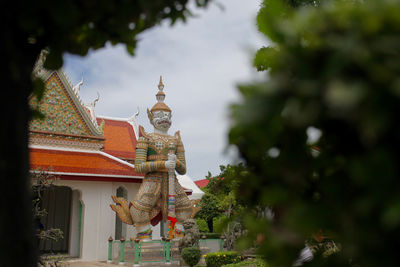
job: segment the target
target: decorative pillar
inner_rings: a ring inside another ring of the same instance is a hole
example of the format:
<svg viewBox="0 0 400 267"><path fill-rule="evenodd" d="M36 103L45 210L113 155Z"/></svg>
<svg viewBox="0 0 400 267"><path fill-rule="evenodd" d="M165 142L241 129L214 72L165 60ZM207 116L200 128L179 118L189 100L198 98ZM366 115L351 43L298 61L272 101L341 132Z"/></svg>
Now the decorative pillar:
<svg viewBox="0 0 400 267"><path fill-rule="evenodd" d="M167 265L171 264L171 243L169 242L173 241L169 238L165 238L165 260Z"/></svg>
<svg viewBox="0 0 400 267"><path fill-rule="evenodd" d="M113 238L110 236L108 240L108 258L107 263L112 263L112 250Z"/></svg>
<svg viewBox="0 0 400 267"><path fill-rule="evenodd" d="M135 239L134 248L134 265L132 266L140 266L140 250L139 252L140 248L139 246L140 240L141 239Z"/></svg>
<svg viewBox="0 0 400 267"><path fill-rule="evenodd" d="M120 247L120 260L119 264L122 265L126 264L125 263L125 238L123 237L121 237L120 242L121 242Z"/></svg>

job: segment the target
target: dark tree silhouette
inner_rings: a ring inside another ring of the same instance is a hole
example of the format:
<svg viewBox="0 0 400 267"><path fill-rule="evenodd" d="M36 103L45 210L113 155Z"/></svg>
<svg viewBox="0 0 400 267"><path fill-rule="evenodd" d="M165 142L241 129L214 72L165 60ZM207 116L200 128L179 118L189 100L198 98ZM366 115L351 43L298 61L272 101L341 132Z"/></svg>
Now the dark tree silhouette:
<svg viewBox="0 0 400 267"><path fill-rule="evenodd" d="M134 54L138 34L168 18L172 24L178 20L186 20L190 15L188 8L189 0L157 0L151 1L129 0L89 0L29 1L9 1L2 9L1 23L2 27L1 44L4 65L2 93L0 109L3 119L0 129L0 160L1 196L0 201L2 216L0 223L0 235L3 240L0 245L0 257L4 266L36 266L37 253L35 247L28 175L29 166L28 155L28 122L32 114L28 107L28 97L33 93L40 99L43 92L43 82L36 80L32 81L32 71L36 60L42 50L47 47L50 51L44 66L49 69L56 69L61 67L63 62L62 55L66 52L85 56L90 49L99 49L109 42L114 45L118 43L125 44L129 53ZM210 0L195 0L194 3L199 7L205 7Z"/></svg>

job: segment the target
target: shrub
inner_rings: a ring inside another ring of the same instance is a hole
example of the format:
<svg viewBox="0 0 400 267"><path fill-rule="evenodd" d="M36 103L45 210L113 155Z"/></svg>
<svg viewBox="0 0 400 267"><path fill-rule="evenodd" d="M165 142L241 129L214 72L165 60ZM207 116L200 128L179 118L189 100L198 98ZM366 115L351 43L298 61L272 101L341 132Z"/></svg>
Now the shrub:
<svg viewBox="0 0 400 267"><path fill-rule="evenodd" d="M195 219L199 228L200 233L205 233L209 232L209 229L207 223L204 219L197 218Z"/></svg>
<svg viewBox="0 0 400 267"><path fill-rule="evenodd" d="M197 247L189 247L187 248L183 248L181 254L182 259L186 262L185 263L192 267L193 266L194 266L199 262L201 255L201 250Z"/></svg>
<svg viewBox="0 0 400 267"><path fill-rule="evenodd" d="M207 267L219 267L227 264L236 263L241 261L241 257L238 252L232 251L219 251L221 252L208 253L203 256L207 265Z"/></svg>
<svg viewBox="0 0 400 267"><path fill-rule="evenodd" d="M202 239L204 235L206 238L207 239L219 239L221 236L221 234L217 233L201 233L200 236Z"/></svg>
<svg viewBox="0 0 400 267"><path fill-rule="evenodd" d="M266 262L261 259L250 259L252 260L248 260L242 261L238 263L227 264L222 266L223 267L259 267L267 267L269 266Z"/></svg>
<svg viewBox="0 0 400 267"><path fill-rule="evenodd" d="M228 217L227 217L223 215L213 219L215 220L213 221L214 225L214 232L221 233L223 233L227 225L227 223Z"/></svg>

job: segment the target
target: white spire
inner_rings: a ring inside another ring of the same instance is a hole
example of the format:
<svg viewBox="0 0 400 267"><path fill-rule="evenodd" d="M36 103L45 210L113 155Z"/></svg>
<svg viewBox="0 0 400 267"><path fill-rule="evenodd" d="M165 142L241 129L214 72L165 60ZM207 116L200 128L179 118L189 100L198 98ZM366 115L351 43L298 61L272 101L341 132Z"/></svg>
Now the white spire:
<svg viewBox="0 0 400 267"><path fill-rule="evenodd" d="M160 79L158 87L159 90L157 94L156 93L156 98L158 102L164 102L165 97L165 93L163 92L164 86L163 82L162 81L162 76L160 76Z"/></svg>
<svg viewBox="0 0 400 267"><path fill-rule="evenodd" d="M83 76L82 75L81 81L73 87L73 89L77 95L80 91L80 88L83 84L84 78L83 80Z"/></svg>

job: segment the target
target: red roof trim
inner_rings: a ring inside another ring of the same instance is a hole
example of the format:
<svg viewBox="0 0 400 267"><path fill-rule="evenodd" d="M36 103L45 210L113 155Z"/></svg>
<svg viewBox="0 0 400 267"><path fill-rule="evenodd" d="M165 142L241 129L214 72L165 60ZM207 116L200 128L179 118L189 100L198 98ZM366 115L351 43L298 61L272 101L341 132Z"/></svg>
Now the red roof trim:
<svg viewBox="0 0 400 267"><path fill-rule="evenodd" d="M106 168L100 169L91 168L75 167L60 166L40 165L35 165L35 167L43 169L45 169L48 167L52 167L54 171L59 172L81 173L100 174L119 175L134 176L134 174L128 173L128 171L119 170L105 169Z"/></svg>
<svg viewBox="0 0 400 267"><path fill-rule="evenodd" d="M208 185L209 184L209 180L207 179L204 179L195 181L194 182L200 189ZM224 177L220 177L216 176L218 177L213 177L210 179L224 179Z"/></svg>
<svg viewBox="0 0 400 267"><path fill-rule="evenodd" d="M208 185L209 181L208 179L204 179L195 181L194 182L200 189Z"/></svg>
<svg viewBox="0 0 400 267"><path fill-rule="evenodd" d="M116 182L135 183L142 183L142 179L132 178L114 178L106 177L90 176L86 176L72 175L74 176L66 175L55 175L56 177L61 179L62 180L68 180L87 181L92 181L111 182Z"/></svg>
<svg viewBox="0 0 400 267"><path fill-rule="evenodd" d="M97 141L104 141L105 139L105 137L99 137L87 135L80 135L68 134L64 133L47 131L39 130L29 130L30 133L35 134L40 134L48 136L49 135L71 137L79 138L84 139L94 139Z"/></svg>
<svg viewBox="0 0 400 267"><path fill-rule="evenodd" d="M102 120L107 121L110 126L125 126L127 124L132 127L132 126L128 121L120 120L115 120L108 118L104 118L100 116L96 118L99 123L101 123Z"/></svg>

